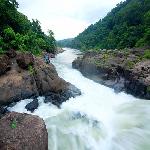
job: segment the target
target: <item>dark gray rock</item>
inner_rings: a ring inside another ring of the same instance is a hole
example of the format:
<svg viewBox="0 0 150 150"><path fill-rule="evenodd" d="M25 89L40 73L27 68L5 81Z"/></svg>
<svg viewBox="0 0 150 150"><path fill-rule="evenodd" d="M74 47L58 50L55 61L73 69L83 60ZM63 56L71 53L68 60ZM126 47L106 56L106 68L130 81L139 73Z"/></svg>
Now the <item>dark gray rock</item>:
<svg viewBox="0 0 150 150"><path fill-rule="evenodd" d="M26 111L31 111L32 112L36 109L37 109L39 105L38 100L39 99L35 99L31 102L29 103L24 107L28 110Z"/></svg>

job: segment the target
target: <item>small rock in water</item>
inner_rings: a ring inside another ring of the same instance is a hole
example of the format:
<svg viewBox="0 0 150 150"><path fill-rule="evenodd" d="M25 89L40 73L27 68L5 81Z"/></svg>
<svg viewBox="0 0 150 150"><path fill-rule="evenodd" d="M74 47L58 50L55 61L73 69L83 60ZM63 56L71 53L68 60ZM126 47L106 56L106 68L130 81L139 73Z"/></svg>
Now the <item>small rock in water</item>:
<svg viewBox="0 0 150 150"><path fill-rule="evenodd" d="M35 99L31 102L29 103L24 107L28 110L26 111L31 111L32 112L36 109L37 109L39 105L38 100L39 99Z"/></svg>

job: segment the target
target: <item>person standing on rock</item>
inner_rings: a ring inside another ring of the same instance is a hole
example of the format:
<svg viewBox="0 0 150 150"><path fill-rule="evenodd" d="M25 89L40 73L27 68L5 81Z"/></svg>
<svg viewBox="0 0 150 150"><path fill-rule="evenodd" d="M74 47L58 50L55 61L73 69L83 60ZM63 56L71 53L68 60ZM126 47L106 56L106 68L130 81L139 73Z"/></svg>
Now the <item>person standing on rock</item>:
<svg viewBox="0 0 150 150"><path fill-rule="evenodd" d="M50 62L49 56L50 55L46 54L45 53L44 58L45 63L49 64Z"/></svg>

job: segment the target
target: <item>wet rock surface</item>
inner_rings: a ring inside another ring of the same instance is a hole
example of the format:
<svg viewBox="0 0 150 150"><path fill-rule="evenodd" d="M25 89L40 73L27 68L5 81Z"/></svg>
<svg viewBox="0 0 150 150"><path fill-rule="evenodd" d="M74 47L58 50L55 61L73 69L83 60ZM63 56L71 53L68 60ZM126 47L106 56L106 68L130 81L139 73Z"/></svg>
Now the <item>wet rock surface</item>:
<svg viewBox="0 0 150 150"><path fill-rule="evenodd" d="M143 57L146 50L142 49L133 49L131 50L124 50L120 51L116 50L107 50L99 52L94 52L90 51L86 53L82 56L77 58L72 64L73 68L78 69L85 76L99 83L115 89L116 92L119 92L124 91L137 97L144 99L150 99L150 60Z"/></svg>
<svg viewBox="0 0 150 150"><path fill-rule="evenodd" d="M34 112L34 110L38 108L39 104L38 101L39 100L35 98L34 100L33 98L33 101L27 104L25 107L27 110L27 111Z"/></svg>
<svg viewBox="0 0 150 150"><path fill-rule="evenodd" d="M26 114L22 114L14 112L10 112L12 113L8 113L0 119L0 150L48 150L48 135L44 121L37 116L34 116Z"/></svg>

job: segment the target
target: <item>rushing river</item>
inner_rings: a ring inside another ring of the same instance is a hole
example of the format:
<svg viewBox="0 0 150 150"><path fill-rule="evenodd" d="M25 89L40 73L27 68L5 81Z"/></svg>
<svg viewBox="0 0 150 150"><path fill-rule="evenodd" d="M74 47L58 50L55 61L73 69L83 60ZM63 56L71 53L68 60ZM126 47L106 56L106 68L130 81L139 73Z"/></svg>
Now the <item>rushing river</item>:
<svg viewBox="0 0 150 150"><path fill-rule="evenodd" d="M56 58L51 61L55 66L60 77L73 84L77 87L82 91L82 95L75 98L72 98L62 104L61 109L59 109L55 106L51 104L47 104L43 103L44 97L39 97L40 106L33 114L38 115L44 119L48 130L49 142L49 150L150 150L150 101L142 100L137 99L130 95L123 93L116 94L113 90L109 88L94 82L86 78L78 71L72 68L71 62L78 56L79 51L65 48L66 51L60 54L58 54ZM31 101L30 99L28 100L19 102L12 108L9 109L12 111L23 112L30 113L25 110L25 105Z"/></svg>

